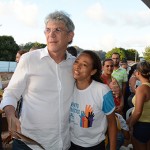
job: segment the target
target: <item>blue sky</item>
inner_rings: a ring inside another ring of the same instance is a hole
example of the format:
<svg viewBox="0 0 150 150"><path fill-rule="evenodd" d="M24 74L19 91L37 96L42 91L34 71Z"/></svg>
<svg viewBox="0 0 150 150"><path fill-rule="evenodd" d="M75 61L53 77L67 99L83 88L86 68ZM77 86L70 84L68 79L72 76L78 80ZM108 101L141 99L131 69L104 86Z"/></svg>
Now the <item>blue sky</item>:
<svg viewBox="0 0 150 150"><path fill-rule="evenodd" d="M56 10L62 10L68 13L73 21L75 25L75 36L73 41L72 46L78 46L83 49L102 50L106 52L110 50L115 47L121 47L127 49L133 48L137 50L141 56L147 46L150 46L150 9L140 0L0 0L0 35L8 35L13 36L17 44L24 44L28 42L36 42L45 43L45 37L43 32L44 28L44 20L47 14Z"/></svg>

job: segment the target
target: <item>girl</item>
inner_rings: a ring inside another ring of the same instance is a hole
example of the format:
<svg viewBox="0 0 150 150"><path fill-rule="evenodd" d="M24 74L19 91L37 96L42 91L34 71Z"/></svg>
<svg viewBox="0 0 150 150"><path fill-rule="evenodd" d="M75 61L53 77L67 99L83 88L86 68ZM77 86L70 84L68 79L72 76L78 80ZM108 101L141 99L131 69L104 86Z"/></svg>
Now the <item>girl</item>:
<svg viewBox="0 0 150 150"><path fill-rule="evenodd" d="M134 150L150 150L150 63L146 61L142 61L137 64L137 67L135 73L136 78L140 80L141 81L141 85L137 87L135 95L132 100L132 102L134 106L133 112L131 116L128 120L127 122L128 122L130 130L131 132L133 129L132 141Z"/></svg>
<svg viewBox="0 0 150 150"><path fill-rule="evenodd" d="M105 134L108 126L108 131L110 140L110 144L111 150L116 150L116 134L117 130L116 126L115 113L114 115L115 106L112 93L108 86L104 84L100 83L101 67L101 62L98 56L94 52L90 51L83 51L77 58L74 63L73 68L73 76L76 81L76 85L74 90L73 99L71 106L70 122L71 124L71 141L72 141L71 145L70 150L105 150Z"/></svg>

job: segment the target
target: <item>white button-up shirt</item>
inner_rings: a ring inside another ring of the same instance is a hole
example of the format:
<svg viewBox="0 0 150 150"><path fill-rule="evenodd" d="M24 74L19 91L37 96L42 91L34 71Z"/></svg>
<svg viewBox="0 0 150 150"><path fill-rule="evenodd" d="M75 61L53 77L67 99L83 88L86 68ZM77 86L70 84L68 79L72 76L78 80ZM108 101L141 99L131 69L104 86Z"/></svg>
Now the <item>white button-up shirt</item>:
<svg viewBox="0 0 150 150"><path fill-rule="evenodd" d="M2 101L1 106L3 108L8 105L13 105L16 109L17 102L22 94L23 98L23 103L21 115L21 129L22 133L28 136L37 141L47 150L66 150L70 146L69 127L69 112L71 100L71 96L73 92L74 81L72 73L72 65L75 59L71 54L67 53L67 59L58 64L49 56L48 51L46 46L46 48L27 53L22 56L12 77L7 88L5 90ZM36 150L41 149L33 145L27 145Z"/></svg>

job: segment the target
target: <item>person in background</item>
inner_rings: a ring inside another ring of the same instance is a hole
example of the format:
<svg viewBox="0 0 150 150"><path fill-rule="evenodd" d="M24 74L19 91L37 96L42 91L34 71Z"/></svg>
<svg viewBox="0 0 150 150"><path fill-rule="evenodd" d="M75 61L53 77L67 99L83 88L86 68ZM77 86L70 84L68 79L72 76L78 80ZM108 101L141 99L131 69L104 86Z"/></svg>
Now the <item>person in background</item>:
<svg viewBox="0 0 150 150"><path fill-rule="evenodd" d="M102 72L101 78L103 82L104 83L108 85L112 90L114 98L114 101L116 106L115 113L116 111L115 116L117 124L117 150L119 150L119 148L123 145L124 141L124 139L128 139L129 138L128 134L129 134L128 128L126 124L126 122L123 118L121 114L122 114L124 102L123 101L122 93L119 86L118 82L114 78L113 79L111 75L113 71L114 67L114 63L112 59L105 59L102 64L103 65L102 70L103 68L103 74ZM113 81L112 80L112 79L115 80L116 84L114 88L111 82ZM106 147L107 150L111 149L110 148L109 141L108 144Z"/></svg>
<svg viewBox="0 0 150 150"><path fill-rule="evenodd" d="M114 68L114 63L112 59L106 59L103 61L103 65L102 63L103 67L102 68L103 72L101 76L101 78L104 84L107 84L111 89L113 93L114 99L114 100L116 107L115 111L121 114L123 109L124 103L122 93L120 89L119 85L116 79L112 77L112 73Z"/></svg>
<svg viewBox="0 0 150 150"><path fill-rule="evenodd" d="M117 113L115 113L115 115L117 126L117 146L116 150L120 150L120 147L123 146L123 145L126 139L128 141L130 138L129 128L125 120L122 116L123 115L121 115ZM107 146L106 144L106 149L109 150L110 150L109 140Z"/></svg>
<svg viewBox="0 0 150 150"><path fill-rule="evenodd" d="M105 134L108 126L108 130L111 150L116 150L116 134L117 132L114 109L115 111L115 106L112 93L109 87L101 82L100 78L101 72L101 63L100 59L97 54L92 51L88 51L84 51L78 56L73 65L73 76L76 81L76 85L74 91L73 97L70 110L70 114L71 136L71 148L68 150L105 150Z"/></svg>
<svg viewBox="0 0 150 150"><path fill-rule="evenodd" d="M125 59L124 59L120 62L120 66L126 70L127 72L128 75L131 68L128 64L127 60Z"/></svg>
<svg viewBox="0 0 150 150"><path fill-rule="evenodd" d="M127 95L126 97L127 92L125 91L127 91L128 79L127 71L123 68L120 66L120 57L119 53L116 53L116 52L112 54L112 59L114 63L114 69L112 75L112 77L116 79L119 85L122 92L123 99L124 103L123 112L122 114L125 118L126 111L127 107L126 109L127 103Z"/></svg>
<svg viewBox="0 0 150 150"><path fill-rule="evenodd" d="M3 99L1 104L1 108L3 108L6 114L9 126L9 130L12 131L12 136L14 131L20 132L38 142L43 146L45 150L66 150L70 147L69 120L69 112L71 101L71 97L73 93L74 83L72 72L72 66L75 59L72 55L66 52L68 45L72 42L74 35L74 31L75 27L73 23L68 14L62 11L56 11L47 15L45 19L45 28L44 32L46 37L47 47L37 50L33 52L29 52L21 56L21 58L13 75L7 87L4 92ZM29 150L41 150L41 148L37 145L25 143L20 140L15 139L13 142L13 150L18 150L22 149ZM22 94L23 99L23 103L21 115L19 121L15 114L15 109L19 100Z"/></svg>
<svg viewBox="0 0 150 150"><path fill-rule="evenodd" d="M124 99L124 107L123 112L125 118L126 115L126 111L129 109L128 104L128 98L130 95L129 81L128 79L126 83L126 88L125 92L124 96L125 94ZM128 62L126 58L122 59L122 61L120 62L120 66L126 70L127 74L127 76L129 76L129 72L131 69L131 68L128 64Z"/></svg>
<svg viewBox="0 0 150 150"><path fill-rule="evenodd" d="M126 84L128 80L128 78L126 70L119 66L120 61L120 57L119 53L116 53L116 52L112 54L112 59L114 63L114 69L112 74L112 78L113 76L118 82L123 94L123 97L125 97L126 88Z"/></svg>
<svg viewBox="0 0 150 150"><path fill-rule="evenodd" d="M21 95L20 99L17 104L16 113L16 115L19 119L20 117L20 116L22 105L23 99ZM19 50L16 55L16 62L19 63L20 59L23 54L27 53L27 51L23 50Z"/></svg>
<svg viewBox="0 0 150 150"><path fill-rule="evenodd" d="M69 47L67 47L67 51L74 56L77 57L77 51L75 47L71 46Z"/></svg>
<svg viewBox="0 0 150 150"><path fill-rule="evenodd" d="M129 141L130 139L129 127L128 126L125 119L124 120L123 116L117 113L115 113L116 120L117 124L117 130L118 128L117 133L117 150L120 150L120 147L124 144L125 140Z"/></svg>
<svg viewBox="0 0 150 150"><path fill-rule="evenodd" d="M18 63L22 55L26 53L28 51L23 50L19 50L16 55L16 62Z"/></svg>
<svg viewBox="0 0 150 150"><path fill-rule="evenodd" d="M135 64L131 67L131 71L130 69L128 78L129 82L129 86L130 94L128 98L128 104L129 108L133 107L132 100L133 96L134 97L136 90L136 83L137 79L135 75L135 71L137 66L137 64Z"/></svg>
<svg viewBox="0 0 150 150"><path fill-rule="evenodd" d="M135 95L132 100L134 107L132 114L128 120L127 121L130 130L132 134L132 142L134 150L150 150L150 63L146 61L142 61L137 64L137 67L135 73L136 77L141 81L141 85L137 87Z"/></svg>

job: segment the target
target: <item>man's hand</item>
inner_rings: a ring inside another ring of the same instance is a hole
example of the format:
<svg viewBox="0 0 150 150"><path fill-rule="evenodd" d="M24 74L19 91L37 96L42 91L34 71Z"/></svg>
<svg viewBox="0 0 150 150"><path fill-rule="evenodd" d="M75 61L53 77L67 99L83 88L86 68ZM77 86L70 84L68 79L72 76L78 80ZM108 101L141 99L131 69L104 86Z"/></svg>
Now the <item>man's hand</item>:
<svg viewBox="0 0 150 150"><path fill-rule="evenodd" d="M13 106L9 105L5 107L4 110L5 113L7 118L8 126L8 130L11 132L15 131L20 132L21 132L21 124L19 120L15 115L15 108Z"/></svg>

